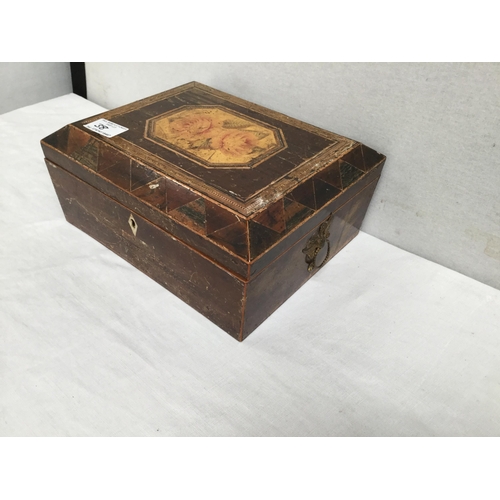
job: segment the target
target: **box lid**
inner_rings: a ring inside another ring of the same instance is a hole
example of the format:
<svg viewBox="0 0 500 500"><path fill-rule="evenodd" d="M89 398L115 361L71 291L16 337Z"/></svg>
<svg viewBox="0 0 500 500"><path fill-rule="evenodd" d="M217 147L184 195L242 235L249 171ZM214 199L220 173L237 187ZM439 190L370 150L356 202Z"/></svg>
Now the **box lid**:
<svg viewBox="0 0 500 500"><path fill-rule="evenodd" d="M332 199L341 195L383 160L383 156L358 142L308 124L198 83L194 82L72 124L43 140L42 145L47 159L62 164L60 153L152 206L177 223L246 262L252 262Z"/></svg>

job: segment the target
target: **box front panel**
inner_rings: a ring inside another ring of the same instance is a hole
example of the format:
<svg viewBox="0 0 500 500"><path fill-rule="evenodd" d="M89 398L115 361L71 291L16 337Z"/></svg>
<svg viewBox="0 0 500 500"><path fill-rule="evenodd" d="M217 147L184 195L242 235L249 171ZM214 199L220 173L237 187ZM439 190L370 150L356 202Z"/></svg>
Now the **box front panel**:
<svg viewBox="0 0 500 500"><path fill-rule="evenodd" d="M245 290L245 283L211 261L148 221L47 160L48 169L65 215L68 221L88 234L166 288L234 337L238 338L241 330L242 306Z"/></svg>
<svg viewBox="0 0 500 500"><path fill-rule="evenodd" d="M42 147L47 159L63 168L110 197L151 221L156 225L167 231L244 278L248 274L247 253L247 225L231 212L205 198L191 192L145 165L140 164L106 144L98 142L74 127L69 127L51 135L42 142Z"/></svg>

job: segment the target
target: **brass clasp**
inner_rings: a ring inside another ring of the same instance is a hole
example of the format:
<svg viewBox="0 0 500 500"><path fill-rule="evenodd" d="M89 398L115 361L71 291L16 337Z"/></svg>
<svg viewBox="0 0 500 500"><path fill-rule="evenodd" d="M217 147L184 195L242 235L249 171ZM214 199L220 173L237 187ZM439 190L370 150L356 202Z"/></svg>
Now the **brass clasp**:
<svg viewBox="0 0 500 500"><path fill-rule="evenodd" d="M331 214L319 227L316 233L311 236L302 252L305 254L305 260L308 265L308 271L312 272L315 268L320 269L325 264L329 257L330 253L330 243L328 239L330 235L329 230L330 224L334 214ZM319 253L325 244L327 244L327 254L320 265L316 267L316 258Z"/></svg>

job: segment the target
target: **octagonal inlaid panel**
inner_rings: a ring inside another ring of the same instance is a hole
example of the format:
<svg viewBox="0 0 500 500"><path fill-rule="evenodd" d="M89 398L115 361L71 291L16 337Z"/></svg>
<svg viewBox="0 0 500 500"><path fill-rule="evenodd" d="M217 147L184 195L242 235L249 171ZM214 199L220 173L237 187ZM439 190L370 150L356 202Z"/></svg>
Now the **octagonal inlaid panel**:
<svg viewBox="0 0 500 500"><path fill-rule="evenodd" d="M282 150L287 146L280 130L270 125L237 113L221 106L185 106L148 120L146 128L146 137L156 143L189 157L207 168L253 168L264 160Z"/></svg>

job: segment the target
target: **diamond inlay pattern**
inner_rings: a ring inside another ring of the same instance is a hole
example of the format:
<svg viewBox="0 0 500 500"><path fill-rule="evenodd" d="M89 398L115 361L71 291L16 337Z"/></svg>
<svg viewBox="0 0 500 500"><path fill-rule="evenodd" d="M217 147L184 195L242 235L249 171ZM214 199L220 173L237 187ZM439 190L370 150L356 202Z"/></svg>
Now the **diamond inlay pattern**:
<svg viewBox="0 0 500 500"><path fill-rule="evenodd" d="M99 143L78 129L73 129L68 138L66 150L68 155L114 184L127 191L146 203L166 213L173 220L245 259L253 260L283 238L287 234L359 179L381 159L379 154L361 144L339 160L336 161L248 220L244 219L222 206L196 193L147 166L131 160L123 154L106 144Z"/></svg>

